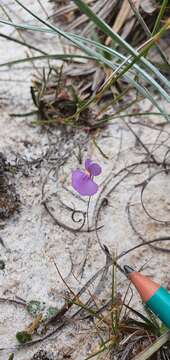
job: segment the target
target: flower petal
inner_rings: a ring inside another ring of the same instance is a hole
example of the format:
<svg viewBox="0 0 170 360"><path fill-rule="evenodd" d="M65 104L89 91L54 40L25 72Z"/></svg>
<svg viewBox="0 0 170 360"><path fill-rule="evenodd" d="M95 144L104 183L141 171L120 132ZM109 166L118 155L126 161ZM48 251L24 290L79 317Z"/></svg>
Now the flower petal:
<svg viewBox="0 0 170 360"><path fill-rule="evenodd" d="M88 177L84 174L85 173L81 171L77 169L78 170L73 171L72 174L72 185L75 190L79 192L80 189L81 191L81 187L84 182L84 178Z"/></svg>
<svg viewBox="0 0 170 360"><path fill-rule="evenodd" d="M88 169L90 173L92 176L96 176L100 175L101 171L102 173L102 168L96 163L92 163L89 167L89 169Z"/></svg>
<svg viewBox="0 0 170 360"><path fill-rule="evenodd" d="M85 195L91 196L97 193L98 189L98 186L93 180L88 177L88 179L85 184L84 187L83 189L82 187L82 193L80 194Z"/></svg>
<svg viewBox="0 0 170 360"><path fill-rule="evenodd" d="M88 159L86 159L85 162L85 169L88 170L89 170L90 165L92 164L92 160Z"/></svg>
<svg viewBox="0 0 170 360"><path fill-rule="evenodd" d="M88 159L85 162L85 168L89 171L92 176L96 176L100 175L101 171L102 173L102 168L97 163L93 163L92 160Z"/></svg>
<svg viewBox="0 0 170 360"><path fill-rule="evenodd" d="M98 189L98 185L80 170L74 170L72 174L72 185L75 190L80 194L83 196L90 196L94 195L97 191Z"/></svg>

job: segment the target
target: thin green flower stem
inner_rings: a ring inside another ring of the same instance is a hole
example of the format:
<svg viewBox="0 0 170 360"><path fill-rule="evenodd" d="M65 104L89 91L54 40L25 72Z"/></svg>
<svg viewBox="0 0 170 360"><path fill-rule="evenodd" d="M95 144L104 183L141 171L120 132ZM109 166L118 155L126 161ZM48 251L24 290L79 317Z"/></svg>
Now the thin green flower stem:
<svg viewBox="0 0 170 360"><path fill-rule="evenodd" d="M124 118L140 116L163 116L164 118L163 114L161 114L157 112L139 112L129 113L121 115L119 114L122 112L123 112L131 106L137 101L135 99L134 102L132 102L124 108L119 110L115 113L112 115L111 115L105 119L100 121L98 121L97 126L99 127L107 123L107 125L112 125L112 123L109 124L110 121L116 119L120 118ZM163 125L167 124L165 121L164 123L160 123L161 126L161 124ZM95 124L93 128L97 127L95 126ZM170 114L167 115L170 116Z"/></svg>
<svg viewBox="0 0 170 360"><path fill-rule="evenodd" d="M94 136L92 136L92 140L97 149L100 153L105 159L109 160L109 157L106 155L98 144Z"/></svg>
<svg viewBox="0 0 170 360"><path fill-rule="evenodd" d="M123 115L119 115L120 112L124 111L124 109L123 109L119 112L117 112L115 116L115 114L111 115L104 120L102 120L98 122L98 126L102 125L103 124L107 123L111 120L119 118L135 117L138 116L163 116L163 115L157 112L140 112L128 113ZM163 125L168 123L165 122L163 123L159 123ZM170 114L168 114L169 115L170 117ZM111 123L110 125L112 125Z"/></svg>
<svg viewBox="0 0 170 360"><path fill-rule="evenodd" d="M111 116L103 120L99 121L98 122L96 125L92 126L92 129L96 129L101 127L103 125L107 124L107 126L113 126L111 125L115 124L109 121L118 119L131 117L151 115L155 115L159 116L162 114L156 113L149 113L145 112L147 113L133 113L122 115ZM167 124L167 122L161 123L160 121L160 123L156 125L159 126L163 126ZM163 114L162 116L164 117ZM170 117L170 114L169 115Z"/></svg>
<svg viewBox="0 0 170 360"><path fill-rule="evenodd" d="M91 197L90 195L88 200L87 207L87 224L88 232L90 230L89 217L89 213L90 203Z"/></svg>
<svg viewBox="0 0 170 360"><path fill-rule="evenodd" d="M116 300L116 271L115 260L113 256L112 274L112 304L111 313L112 329L112 334L115 335L116 335L117 325L116 327L117 323L117 321L116 317L117 319L116 312L117 312L115 298Z"/></svg>
<svg viewBox="0 0 170 360"><path fill-rule="evenodd" d="M104 112L106 111L109 106L113 106L115 104L126 94L127 94L127 93L131 88L131 86L128 86L124 91L116 96L116 98L115 98L106 105L99 110L99 115Z"/></svg>
<svg viewBox="0 0 170 360"><path fill-rule="evenodd" d="M125 294L123 298L121 306L119 310L119 321L124 307L124 306L128 293L131 286L131 283L129 283L126 290ZM125 317L127 309L128 308L125 308L125 312L124 317ZM130 303L131 302L128 302L128 306Z"/></svg>
<svg viewBox="0 0 170 360"><path fill-rule="evenodd" d="M75 299L69 299L69 300L72 304L76 305L85 310L94 317L98 320L108 325L108 323L105 319L105 318L97 314L96 311L95 311L91 308L90 308L80 301L76 301Z"/></svg>
<svg viewBox="0 0 170 360"><path fill-rule="evenodd" d="M96 356L108 349L109 349L112 344L113 347L114 342L115 341L110 339L106 341L105 342L97 352L90 355L83 360L87 360L91 359Z"/></svg>
<svg viewBox="0 0 170 360"><path fill-rule="evenodd" d="M138 102L143 99L140 98L142 97L137 97L129 103L123 107L117 110L114 114L114 116L117 116L122 112L126 111L128 109L137 102Z"/></svg>
<svg viewBox="0 0 170 360"><path fill-rule="evenodd" d="M96 332L98 336L99 337L101 342L101 346L105 346L105 342L102 336L103 335L101 335L99 330L100 330L95 322L94 321L94 326L96 330Z"/></svg>

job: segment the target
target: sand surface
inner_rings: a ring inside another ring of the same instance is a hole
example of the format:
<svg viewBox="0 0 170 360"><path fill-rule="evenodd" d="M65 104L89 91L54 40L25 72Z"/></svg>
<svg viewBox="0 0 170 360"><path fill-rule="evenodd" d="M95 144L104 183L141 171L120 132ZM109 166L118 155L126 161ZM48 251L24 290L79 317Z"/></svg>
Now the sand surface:
<svg viewBox="0 0 170 360"><path fill-rule="evenodd" d="M63 298L67 290L58 274L54 265L55 261L63 277L76 293L96 271L105 265L105 256L94 232L74 232L57 225L44 208L43 201L46 201L53 214L60 222L74 230L80 226L81 222L73 223L71 209L86 211L88 199L76 197L70 185L71 171L77 167L83 167L77 160L80 147L82 159L91 158L102 165L102 174L96 179L100 186L98 194L91 199L89 214L90 225L93 229L97 212L105 197L109 202L100 211L98 225L105 225L98 232L101 244L105 244L111 253L120 253L142 242L141 237L147 240L169 235L170 207L170 186L169 177L159 165L140 165L129 168L132 173L127 173L126 166L147 160L146 151L121 119L117 118L111 126L99 132L96 136L97 143L105 154L105 159L84 131L74 132L70 129L54 128L50 130L32 125L33 117L11 117L10 113L23 113L34 109L30 94L30 87L33 76L37 71L42 72L42 66L48 66L45 61L33 67L31 63L17 65L10 68L0 68L0 151L4 153L11 164L17 164L19 169L11 180L14 184L20 200L19 210L8 219L0 221L0 238L4 241L5 247L0 244L0 257L5 263L5 269L0 271L0 297L14 299L18 297L27 301L38 300L60 308L64 302ZM0 355L0 359L7 360L12 350L17 360L29 360L38 349L46 349L53 352L57 359L64 359L64 354L71 354L71 359L82 360L93 348L88 323L71 321L59 332L42 343L19 350L13 349L17 344L15 336L16 332L22 330L30 323L31 319L24 307L0 303L0 348L6 348ZM170 126L161 127L156 125L163 121L157 116L151 117L135 118L131 127L151 152L154 148L153 153L158 162L162 161L170 145ZM143 247L120 260L121 265L129 263L137 269L145 264L145 272L167 285L169 281L170 254ZM0 63L25 56L28 50L14 43L0 38ZM59 48L59 39L50 36L23 32L23 36L33 44L52 51ZM34 20L12 1L4 0L4 4L8 6L10 16L19 23L28 21L35 24ZM108 299L111 293L111 275L108 271L100 297L99 304ZM141 205L141 184L155 174L146 187L143 196L144 206L151 216L159 221L149 218ZM119 271L117 275L119 292L123 294L127 284ZM0 31L9 35L18 36L16 30L1 24ZM41 15L45 16L35 1L25 0L24 4L29 5ZM141 103L142 110L151 108L146 100ZM50 4L43 0L45 8L51 13ZM82 213L75 213L75 219L82 220ZM134 232L128 220L128 214L137 232ZM170 247L167 243L159 246ZM138 306L138 296L134 300ZM87 224L82 229L87 230ZM91 285L91 291L95 288Z"/></svg>

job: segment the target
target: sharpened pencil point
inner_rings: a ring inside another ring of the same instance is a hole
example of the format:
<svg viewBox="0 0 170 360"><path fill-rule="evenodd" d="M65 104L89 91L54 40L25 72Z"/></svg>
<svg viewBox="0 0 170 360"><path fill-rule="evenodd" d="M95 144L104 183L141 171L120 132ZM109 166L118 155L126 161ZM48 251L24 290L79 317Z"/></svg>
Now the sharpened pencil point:
<svg viewBox="0 0 170 360"><path fill-rule="evenodd" d="M127 265L125 265L124 268L126 274L128 274L134 272L135 270Z"/></svg>
<svg viewBox="0 0 170 360"><path fill-rule="evenodd" d="M124 272L126 276L131 282L133 284L140 295L142 300L145 304L166 326L166 327L170 329L170 293L166 290L168 289L164 288L159 284L155 282L150 278L135 270L127 265L125 265L124 268Z"/></svg>

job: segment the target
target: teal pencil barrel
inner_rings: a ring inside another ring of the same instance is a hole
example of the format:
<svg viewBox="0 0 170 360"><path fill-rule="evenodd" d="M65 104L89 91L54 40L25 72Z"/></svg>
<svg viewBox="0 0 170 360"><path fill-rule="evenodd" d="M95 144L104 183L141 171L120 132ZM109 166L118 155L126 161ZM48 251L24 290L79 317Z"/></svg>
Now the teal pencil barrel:
<svg viewBox="0 0 170 360"><path fill-rule="evenodd" d="M167 328L170 328L170 293L168 293L168 291L162 287L160 287L150 298L146 303L146 306L150 308L155 315L165 324Z"/></svg>

